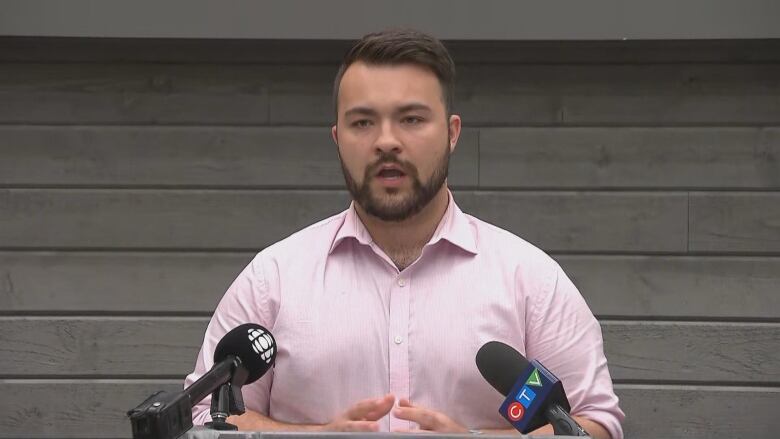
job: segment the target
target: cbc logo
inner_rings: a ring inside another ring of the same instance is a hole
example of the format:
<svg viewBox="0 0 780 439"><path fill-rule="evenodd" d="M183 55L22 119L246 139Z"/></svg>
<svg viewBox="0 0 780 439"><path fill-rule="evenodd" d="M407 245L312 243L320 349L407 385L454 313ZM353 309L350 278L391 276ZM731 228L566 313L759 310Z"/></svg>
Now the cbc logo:
<svg viewBox="0 0 780 439"><path fill-rule="evenodd" d="M509 419L513 422L519 421L523 418L525 411L523 405L518 402L514 402L508 406L507 411L507 415Z"/></svg>
<svg viewBox="0 0 780 439"><path fill-rule="evenodd" d="M266 332L256 329L248 329L248 335L250 342L251 340L253 350L260 355L261 359L267 363L270 363L274 353L274 342L272 337Z"/></svg>

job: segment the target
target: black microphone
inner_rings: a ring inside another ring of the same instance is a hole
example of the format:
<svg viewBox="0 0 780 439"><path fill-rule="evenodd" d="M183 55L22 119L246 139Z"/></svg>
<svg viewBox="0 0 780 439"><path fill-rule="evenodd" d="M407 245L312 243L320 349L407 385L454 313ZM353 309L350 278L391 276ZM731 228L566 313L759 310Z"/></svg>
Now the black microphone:
<svg viewBox="0 0 780 439"><path fill-rule="evenodd" d="M244 414L244 406L240 387L260 379L274 364L277 349L275 340L267 329L259 325L250 323L241 325L231 330L219 341L214 354L214 366L196 382L179 393L172 393L161 391L152 395L137 407L127 412L131 420L133 439L175 439L192 427L192 407L212 393L212 428L219 429L233 428L225 420L229 414Z"/></svg>
<svg viewBox="0 0 780 439"><path fill-rule="evenodd" d="M511 423L521 433L526 434L548 423L552 424L555 435L588 436L587 432L569 415L570 406L561 382L539 362L535 361L530 362L511 346L492 340L481 347L476 356L476 364L481 374L494 388L507 397L498 412Z"/></svg>

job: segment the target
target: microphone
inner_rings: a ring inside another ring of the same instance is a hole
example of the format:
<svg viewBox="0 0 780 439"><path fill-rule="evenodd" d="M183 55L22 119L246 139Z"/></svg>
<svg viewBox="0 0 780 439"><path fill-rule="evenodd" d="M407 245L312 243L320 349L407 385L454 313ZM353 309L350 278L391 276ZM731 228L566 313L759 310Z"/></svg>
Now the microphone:
<svg viewBox="0 0 780 439"><path fill-rule="evenodd" d="M267 329L257 324L248 323L232 328L217 344L214 355L214 366L189 387L178 393L172 393L161 391L152 395L138 406L127 413L131 421L134 439L169 439L177 438L192 427L192 407L212 393L211 411L213 422L206 424L215 429L234 429L232 425L224 421L229 414L244 414L244 405L240 386L252 383L262 377L274 364L277 349L275 340Z"/></svg>
<svg viewBox="0 0 780 439"><path fill-rule="evenodd" d="M492 340L481 347L476 356L476 365L483 377L498 391L507 397L498 412L513 425L520 433L526 434L548 423L552 424L555 435L588 436L587 432L569 415L570 405L560 380L536 360L530 362L511 346Z"/></svg>

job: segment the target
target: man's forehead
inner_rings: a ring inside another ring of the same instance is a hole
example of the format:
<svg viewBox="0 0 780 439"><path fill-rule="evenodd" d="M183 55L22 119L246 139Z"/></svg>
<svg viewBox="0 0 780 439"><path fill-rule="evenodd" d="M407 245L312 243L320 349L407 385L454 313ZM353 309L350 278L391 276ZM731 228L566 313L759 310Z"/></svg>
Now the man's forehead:
<svg viewBox="0 0 780 439"><path fill-rule="evenodd" d="M379 104L386 105L391 104L396 107L407 106L412 103L420 103L430 107L443 106L443 96L441 86L435 74L427 68L417 65L408 63L387 65L383 64L369 64L362 62L356 62L348 67L343 76L339 88L339 108L344 110L343 104L349 107L357 106L366 107Z"/></svg>

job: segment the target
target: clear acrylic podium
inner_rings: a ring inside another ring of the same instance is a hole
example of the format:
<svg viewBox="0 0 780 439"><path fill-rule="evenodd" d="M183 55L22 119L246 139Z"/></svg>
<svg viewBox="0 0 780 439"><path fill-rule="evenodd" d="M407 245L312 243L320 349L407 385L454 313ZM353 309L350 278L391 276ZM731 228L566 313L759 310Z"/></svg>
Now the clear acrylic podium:
<svg viewBox="0 0 780 439"><path fill-rule="evenodd" d="M383 433L344 433L294 432L248 432L207 430L200 427L195 427L183 435L180 439L362 439L366 438L375 439L490 439L526 438L529 436L517 434L511 435L475 434L435 434L431 433L415 434ZM533 439L576 439L572 436L533 436Z"/></svg>

